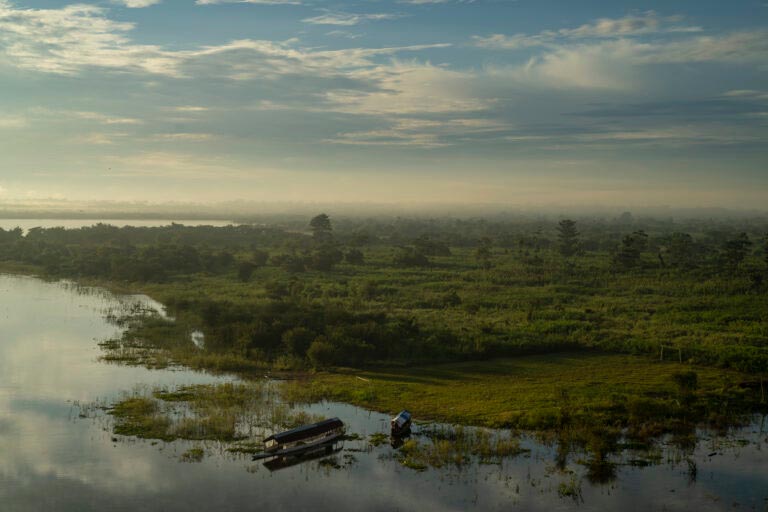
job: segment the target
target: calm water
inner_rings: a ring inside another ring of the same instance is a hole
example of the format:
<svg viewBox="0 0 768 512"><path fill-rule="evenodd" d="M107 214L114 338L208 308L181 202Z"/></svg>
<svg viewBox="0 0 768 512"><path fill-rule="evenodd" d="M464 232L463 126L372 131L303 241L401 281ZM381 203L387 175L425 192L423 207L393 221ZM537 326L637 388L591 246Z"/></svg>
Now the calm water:
<svg viewBox="0 0 768 512"><path fill-rule="evenodd" d="M216 443L204 445L207 455L201 463L180 463L180 455L194 444L185 442L160 443L112 437L108 416L80 418L78 404L112 400L140 386L172 385L214 381L218 378L188 371L148 370L100 363L97 341L115 334L115 328L103 319L109 310L148 300L143 297L116 297L101 291L33 279L0 275L0 511L218 510L414 510L418 511L473 510L768 510L768 440L757 424L735 435L743 443L702 442L694 455L698 468L698 480L690 483L685 463L666 462L646 469L621 466L616 480L609 484L592 486L584 477L584 468L575 463L569 465L582 484L583 503L558 497L557 486L572 477L555 471L552 449L526 440L532 452L497 465L482 465L415 472L391 459L392 447L383 446L366 453L364 442L347 441L337 457L343 468L335 469L310 461L273 472L246 456L233 456ZM342 404L324 404L311 407L312 412L340 416L353 432L365 435L386 429L387 417Z"/></svg>
<svg viewBox="0 0 768 512"><path fill-rule="evenodd" d="M139 227L152 227L169 226L172 222L189 226L193 226L208 225L218 227L226 226L233 223L229 221L211 220L154 220L150 219L146 220L106 219L14 219L0 218L0 228L6 230L11 230L19 227L25 232L32 228L37 227L51 228L56 227L63 227L69 229L75 229L85 227L89 227L99 223L109 224L118 227L130 226Z"/></svg>

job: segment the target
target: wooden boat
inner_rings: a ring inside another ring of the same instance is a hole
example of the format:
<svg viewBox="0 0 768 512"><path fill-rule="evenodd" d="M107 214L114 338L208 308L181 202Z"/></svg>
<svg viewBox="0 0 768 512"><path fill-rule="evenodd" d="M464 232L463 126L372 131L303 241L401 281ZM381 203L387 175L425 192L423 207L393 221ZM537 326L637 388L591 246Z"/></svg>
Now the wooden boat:
<svg viewBox="0 0 768 512"><path fill-rule="evenodd" d="M307 425L269 436L264 439L264 453L259 458L275 456L282 456L300 453L339 439L345 434L344 422L337 418L333 418L316 423Z"/></svg>
<svg viewBox="0 0 768 512"><path fill-rule="evenodd" d="M391 420L391 435L396 437L401 436L407 435L410 431L412 421L412 417L410 412L406 410L403 410Z"/></svg>

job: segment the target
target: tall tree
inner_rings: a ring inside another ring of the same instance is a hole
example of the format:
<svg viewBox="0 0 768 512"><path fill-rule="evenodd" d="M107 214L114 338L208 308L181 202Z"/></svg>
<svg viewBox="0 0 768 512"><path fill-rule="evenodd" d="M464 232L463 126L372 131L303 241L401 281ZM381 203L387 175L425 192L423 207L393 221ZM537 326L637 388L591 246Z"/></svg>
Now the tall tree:
<svg viewBox="0 0 768 512"><path fill-rule="evenodd" d="M693 239L690 234L686 233L676 232L667 237L665 241L665 248L666 259L670 266L677 268L688 269L695 267L696 263L696 248Z"/></svg>
<svg viewBox="0 0 768 512"><path fill-rule="evenodd" d="M766 234L763 239L763 257L767 268L768 266L768 234Z"/></svg>
<svg viewBox="0 0 768 512"><path fill-rule="evenodd" d="M639 266L642 253L648 248L648 235L642 230L638 230L631 234L624 237L617 251L613 257L613 265L620 270L628 270Z"/></svg>
<svg viewBox="0 0 768 512"><path fill-rule="evenodd" d="M492 266L491 258L492 260L492 240L487 237L483 237L480 241L477 249L475 255L476 258L481 267L486 270L490 269Z"/></svg>
<svg viewBox="0 0 768 512"><path fill-rule="evenodd" d="M576 222L570 219L564 219L558 223L558 238L559 250L562 255L566 257L570 257L576 255L579 250L579 233L576 227Z"/></svg>
<svg viewBox="0 0 768 512"><path fill-rule="evenodd" d="M723 269L730 273L736 273L749 252L752 243L746 233L742 232L734 238L725 242L721 254L721 262Z"/></svg>
<svg viewBox="0 0 768 512"><path fill-rule="evenodd" d="M332 227L330 218L326 213L321 213L311 219L309 225L313 233L314 239L321 241L327 241L331 239L332 235Z"/></svg>

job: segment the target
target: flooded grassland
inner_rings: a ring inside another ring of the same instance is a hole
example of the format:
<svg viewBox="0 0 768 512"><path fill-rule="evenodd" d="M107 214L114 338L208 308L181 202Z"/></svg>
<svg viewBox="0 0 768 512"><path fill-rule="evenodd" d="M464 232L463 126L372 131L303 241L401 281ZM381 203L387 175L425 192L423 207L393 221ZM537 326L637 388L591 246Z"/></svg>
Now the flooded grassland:
<svg viewBox="0 0 768 512"><path fill-rule="evenodd" d="M161 307L142 296L116 296L101 290L20 277L0 276L0 500L5 511L54 510L218 509L323 510L606 510L765 510L768 505L768 425L753 415L740 427L726 431L693 429L680 417L672 415L681 431L662 423L653 443L649 436L628 435L624 416L647 414L651 426L655 415L670 416L645 409L637 394L643 373L628 376L624 387L605 397L603 430L588 429L578 418L587 399L603 392L596 372L582 383L574 376L588 366L575 369L568 386L556 386L554 392L528 389L538 378L525 360L517 363L520 378L504 380L500 375L511 370L502 362L493 378L499 386L544 402L538 408L552 427L545 434L526 434L524 406L499 400L488 426L467 427L442 422L458 404L439 395L457 368L421 373L412 385L388 391L385 383L401 382L385 371L318 376L312 382L262 377L248 382L226 374L216 376L164 363L151 370L141 365L108 364L98 343L121 336L113 319L126 313ZM334 415L347 423L347 438L335 447L300 460L267 463L251 460L265 434ZM709 397L730 383L699 369L695 388L689 389L678 368L663 369L668 407L689 400L709 415ZM399 405L391 398L398 393L421 421L403 443L392 443L388 435L388 415L370 410L389 410ZM484 375L465 371L464 387L450 393L471 392L474 400L483 400ZM570 419L551 403L572 403ZM545 372L553 382L557 374L557 360ZM467 424L483 425L470 418L474 411L466 407ZM486 389L486 400L495 401L494 389ZM431 400L445 405L446 411L428 405ZM619 407L622 401L635 401L631 407Z"/></svg>

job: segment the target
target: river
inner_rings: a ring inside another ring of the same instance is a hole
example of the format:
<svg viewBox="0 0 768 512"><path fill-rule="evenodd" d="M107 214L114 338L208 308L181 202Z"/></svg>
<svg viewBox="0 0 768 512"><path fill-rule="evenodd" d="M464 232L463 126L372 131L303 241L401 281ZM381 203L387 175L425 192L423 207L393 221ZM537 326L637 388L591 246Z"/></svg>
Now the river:
<svg viewBox="0 0 768 512"><path fill-rule="evenodd" d="M312 459L274 472L246 455L229 454L221 444L180 441L160 443L113 435L108 414L82 414L86 404L109 403L138 388L212 382L232 379L184 370L150 370L100 362L97 342L115 335L119 330L107 321L107 314L139 302L150 307L162 307L143 296L116 296L102 290L18 276L0 275L0 509L4 511L114 511L159 510L168 511L311 510L315 511L370 510L458 511L463 510L768 510L768 436L759 421L725 439L705 435L692 456L699 470L693 480L684 461L670 448L664 452L661 463L648 467L619 466L616 479L607 484L590 484L585 477L585 469L575 461L568 465L573 474L556 471L553 449L525 437L524 443L531 451L498 464L472 464L417 472L392 459L393 448L387 444L370 449L365 441L346 441L342 451L336 455L340 469ZM364 436L386 430L388 417L343 404L325 403L309 407L310 412L342 418L353 432ZM561 497L557 490L561 482L578 481L582 498ZM206 455L200 463L183 462L181 455L192 446L204 446Z"/></svg>
<svg viewBox="0 0 768 512"><path fill-rule="evenodd" d="M221 227L233 224L231 221L213 220L192 220L136 219L70 219L42 218L38 219L22 218L0 218L0 229L8 230L12 230L18 227L26 232L35 227L50 228L54 228L61 227L67 229L77 229L85 227L89 227L100 223L111 225L117 227L157 227L168 226L173 223L180 224L187 226L208 226Z"/></svg>

